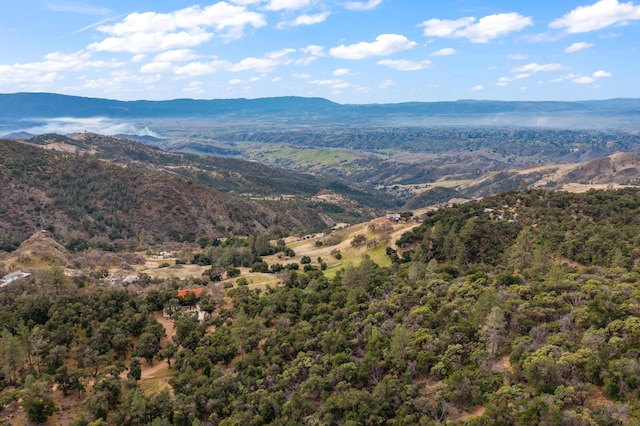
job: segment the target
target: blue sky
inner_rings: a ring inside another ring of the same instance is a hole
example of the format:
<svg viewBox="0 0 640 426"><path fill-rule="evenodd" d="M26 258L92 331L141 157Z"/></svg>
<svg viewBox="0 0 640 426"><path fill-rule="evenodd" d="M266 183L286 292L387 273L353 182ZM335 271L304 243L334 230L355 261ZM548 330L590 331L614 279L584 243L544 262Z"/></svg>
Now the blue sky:
<svg viewBox="0 0 640 426"><path fill-rule="evenodd" d="M40 91L124 100L191 98L253 98L291 95L324 97L340 103L382 103L471 99L528 100L574 100L640 96L640 1L547 0L529 1L484 0L237 0L197 2L181 0L148 1L96 0L2 0L0 31L0 93Z"/></svg>

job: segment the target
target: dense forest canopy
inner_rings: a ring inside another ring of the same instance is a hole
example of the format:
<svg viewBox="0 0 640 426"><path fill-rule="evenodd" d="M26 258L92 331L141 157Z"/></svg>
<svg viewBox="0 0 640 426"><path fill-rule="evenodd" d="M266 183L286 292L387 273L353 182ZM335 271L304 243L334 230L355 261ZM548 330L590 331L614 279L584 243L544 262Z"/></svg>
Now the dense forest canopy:
<svg viewBox="0 0 640 426"><path fill-rule="evenodd" d="M1 402L7 412L20 401L32 421L68 418L77 426L96 420L119 425L189 425L194 424L247 425L393 424L512 425L612 425L640 423L640 317L638 216L640 190L624 189L575 194L542 190L512 191L478 201L430 212L422 224L399 240L400 250L387 249L393 265L383 268L364 255L357 266L347 265L331 279L318 269L280 271L281 286L256 289L240 279L228 290L200 280L210 291L200 304L208 314L203 321L177 307L194 303L194 299L179 299L176 291L194 283L178 280L148 282L140 294L99 284L89 276L70 279L58 268L42 269L29 281L10 285L0 291L0 356ZM140 364L166 362L170 388L150 389L140 382ZM154 312L172 311L175 335L168 339ZM57 402L63 393L81 401L73 410ZM255 240L250 250L268 252L269 244ZM202 254L215 252L209 244L205 242Z"/></svg>

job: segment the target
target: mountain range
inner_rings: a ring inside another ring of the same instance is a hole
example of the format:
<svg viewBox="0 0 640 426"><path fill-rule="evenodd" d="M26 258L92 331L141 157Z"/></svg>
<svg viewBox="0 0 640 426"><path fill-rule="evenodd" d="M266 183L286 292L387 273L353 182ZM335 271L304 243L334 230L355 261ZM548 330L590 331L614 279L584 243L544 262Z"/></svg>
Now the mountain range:
<svg viewBox="0 0 640 426"><path fill-rule="evenodd" d="M378 117L388 115L458 115L481 114L588 114L614 116L629 115L637 117L640 113L640 99L617 99L569 102L563 101L550 101L544 102L520 101L464 100L445 102L410 102L391 104L340 104L321 98L285 97L250 99L218 99L206 100L180 99L157 101L140 100L134 101L123 101L45 93L15 93L11 94L0 94L0 118L7 119L70 117L102 117L136 119L172 118L185 117L196 118L224 116L238 118L275 116L308 119L330 118L342 121L355 118Z"/></svg>

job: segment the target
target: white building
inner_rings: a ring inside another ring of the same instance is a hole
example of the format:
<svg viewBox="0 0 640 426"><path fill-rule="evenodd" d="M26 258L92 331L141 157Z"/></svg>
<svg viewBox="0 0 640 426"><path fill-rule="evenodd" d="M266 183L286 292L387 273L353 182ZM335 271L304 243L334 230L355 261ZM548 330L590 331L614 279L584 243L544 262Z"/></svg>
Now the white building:
<svg viewBox="0 0 640 426"><path fill-rule="evenodd" d="M4 287L10 283L17 280L26 278L30 276L32 274L18 270L3 277L3 278L0 282L0 287Z"/></svg>

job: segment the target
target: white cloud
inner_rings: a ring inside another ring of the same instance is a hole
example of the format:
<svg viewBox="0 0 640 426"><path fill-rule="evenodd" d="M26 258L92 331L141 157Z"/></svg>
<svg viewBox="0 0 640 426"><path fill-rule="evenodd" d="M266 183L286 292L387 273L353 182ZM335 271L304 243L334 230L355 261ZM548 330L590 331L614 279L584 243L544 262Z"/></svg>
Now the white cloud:
<svg viewBox="0 0 640 426"><path fill-rule="evenodd" d="M593 46L593 44L585 42L577 42L572 44L566 48L564 50L565 53L575 53L588 49Z"/></svg>
<svg viewBox="0 0 640 426"><path fill-rule="evenodd" d="M415 71L425 69L431 67L431 61L425 60L420 62L416 62L407 60L382 60L377 62L378 65L382 65L391 68L402 71Z"/></svg>
<svg viewBox="0 0 640 426"><path fill-rule="evenodd" d="M331 56L344 59L351 59L353 60L362 59L373 56L386 56L398 52L410 49L416 46L416 42L411 41L404 36L395 34L383 34L378 36L374 42L362 42L350 45L343 45L330 49Z"/></svg>
<svg viewBox="0 0 640 426"><path fill-rule="evenodd" d="M318 58L315 56L308 56L310 57L305 57L297 59L294 62L295 65L301 66L305 66L310 64L316 60Z"/></svg>
<svg viewBox="0 0 640 426"><path fill-rule="evenodd" d="M201 56L189 49L179 49L177 50L172 50L160 53L154 57L153 62L177 62L191 60L199 58Z"/></svg>
<svg viewBox="0 0 640 426"><path fill-rule="evenodd" d="M40 66L47 70L54 71L80 71L88 69L118 68L124 65L124 63L115 61L90 60L91 58L91 53L84 51L80 51L72 54L65 54L58 52L52 53L45 55L45 61L37 64L36 66Z"/></svg>
<svg viewBox="0 0 640 426"><path fill-rule="evenodd" d="M125 63L114 61L91 60L91 52L81 51L70 54L66 54L58 52L54 52L46 55L43 61L23 64L0 65L0 85L24 83L47 84L64 78L59 73L68 72L79 72L89 70L97 70L107 68L121 68Z"/></svg>
<svg viewBox="0 0 640 426"><path fill-rule="evenodd" d="M314 25L323 22L330 16L330 12L324 12L313 15L309 15L305 14L298 17L292 21L284 21L279 23L277 27L279 28L292 27L304 25Z"/></svg>
<svg viewBox="0 0 640 426"><path fill-rule="evenodd" d="M230 2L236 4L244 6L252 5L261 3L265 0L230 0Z"/></svg>
<svg viewBox="0 0 640 426"><path fill-rule="evenodd" d="M529 73L544 72L555 71L565 69L561 64L554 63L544 64L530 63L525 65L517 67L512 68L511 73Z"/></svg>
<svg viewBox="0 0 640 426"><path fill-rule="evenodd" d="M314 56L325 56L324 49L324 47L316 45L309 45L309 46L299 49L303 52Z"/></svg>
<svg viewBox="0 0 640 426"><path fill-rule="evenodd" d="M533 25L532 19L521 15L517 13L504 13L485 16L477 21L475 17L466 17L455 20L430 19L419 25L425 27L424 32L424 36L431 36L451 38L466 38L475 43L485 43L495 38L517 31L524 29L525 27Z"/></svg>
<svg viewBox="0 0 640 426"><path fill-rule="evenodd" d="M267 52L263 58L248 57L236 63L232 63L226 60L220 60L216 59L210 62L194 62L178 67L174 67L174 74L181 76L199 76L216 73L221 71L236 72L250 71L251 72L271 72L281 65L286 65L292 62L288 55L296 51L294 49L284 49L279 51Z"/></svg>
<svg viewBox="0 0 640 426"><path fill-rule="evenodd" d="M332 87L332 89L343 89L348 88L353 86L350 83L346 82L342 82L340 83L334 84Z"/></svg>
<svg viewBox="0 0 640 426"><path fill-rule="evenodd" d="M340 84L344 82L344 80L338 79L323 79L319 80L314 80L310 82L317 85L328 85L330 86L336 84Z"/></svg>
<svg viewBox="0 0 640 426"><path fill-rule="evenodd" d="M549 81L552 83L557 83L561 82L565 80L571 79L571 80L576 78L580 76L579 75L572 73L568 74L567 74L555 79Z"/></svg>
<svg viewBox="0 0 640 426"><path fill-rule="evenodd" d="M572 81L579 84L589 84L594 82L597 80L593 77L589 76L581 76L573 79Z"/></svg>
<svg viewBox="0 0 640 426"><path fill-rule="evenodd" d="M292 25L296 26L301 25L314 25L323 22L330 16L330 12L324 12L313 15L309 15L305 14L298 17L293 21Z"/></svg>
<svg viewBox="0 0 640 426"><path fill-rule="evenodd" d="M594 72L593 75L594 78L607 78L612 76L612 74L608 72L601 70Z"/></svg>
<svg viewBox="0 0 640 426"><path fill-rule="evenodd" d="M27 83L37 85L46 85L62 78L55 72L48 72L29 66L30 64L16 64L12 65L0 65L0 85L12 86Z"/></svg>
<svg viewBox="0 0 640 426"><path fill-rule="evenodd" d="M315 45L310 45L300 49L300 51L310 56L300 58L295 61L295 64L303 66L308 65L314 61L319 57L325 56L324 47Z"/></svg>
<svg viewBox="0 0 640 426"><path fill-rule="evenodd" d="M173 63L164 61L162 62L153 62L145 64L140 67L140 73L163 73L171 71L173 67Z"/></svg>
<svg viewBox="0 0 640 426"><path fill-rule="evenodd" d="M207 63L198 62L194 62L178 67L174 68L174 73L179 76L187 76L189 77L206 75L215 73L229 68L232 65L227 61L214 60L214 61Z"/></svg>
<svg viewBox="0 0 640 426"><path fill-rule="evenodd" d="M432 19L425 21L417 26L424 26L425 28L423 32L425 36L446 37L463 37L465 36L457 32L471 25L475 21L475 17L466 17L455 20L450 20Z"/></svg>
<svg viewBox="0 0 640 426"><path fill-rule="evenodd" d="M449 56L454 55L457 53L455 49L451 48L444 48L442 49L441 49L432 53L431 56Z"/></svg>
<svg viewBox="0 0 640 426"><path fill-rule="evenodd" d="M549 26L551 28L564 30L568 33L583 33L602 29L614 25L624 25L633 20L640 20L640 6L636 6L630 1L626 3L620 3L616 0L601 0L590 6L581 6L574 9L559 19L552 22Z"/></svg>
<svg viewBox="0 0 640 426"><path fill-rule="evenodd" d="M292 48L287 48L276 51L268 52L265 55L265 57L270 59L277 60L288 60L288 55L289 55L295 52L296 50Z"/></svg>
<svg viewBox="0 0 640 426"><path fill-rule="evenodd" d="M516 76L508 77L500 77L498 81L497 83L496 81L496 86L505 86L512 82L524 79L529 77L532 74L526 73L521 73L519 74L514 75Z"/></svg>
<svg viewBox="0 0 640 426"><path fill-rule="evenodd" d="M113 25L99 25L98 30L109 36L103 40L89 45L89 49L99 51L143 53L196 46L205 42L216 36L229 39L242 37L245 26L252 26L256 28L266 25L266 21L262 15L224 2L220 2L206 7L194 6L169 13L160 13L150 12L130 14L122 21ZM218 33L206 31L211 28Z"/></svg>
<svg viewBox="0 0 640 426"><path fill-rule="evenodd" d="M581 84L590 84L596 82L597 79L604 78L608 78L612 76L612 74L603 70L595 71L591 76L585 76L571 73L571 74L564 75L556 79L549 81L552 83L558 83L563 81L570 80L576 83Z"/></svg>
<svg viewBox="0 0 640 426"><path fill-rule="evenodd" d="M250 57L244 59L237 63L229 66L227 70L234 72L250 71L257 72L269 72L274 70L279 65L279 61L273 59L267 58L258 58Z"/></svg>
<svg viewBox="0 0 640 426"><path fill-rule="evenodd" d="M311 76L308 74L294 74L293 76L294 78L303 79L309 79Z"/></svg>
<svg viewBox="0 0 640 426"><path fill-rule="evenodd" d="M201 94L205 93L205 92L202 87L202 82L198 81L193 81L186 87L182 89L182 93L183 92L191 94Z"/></svg>
<svg viewBox="0 0 640 426"><path fill-rule="evenodd" d="M513 82L514 81L519 80L526 78L527 78L532 74L526 73L519 73L521 74L517 74L511 78Z"/></svg>
<svg viewBox="0 0 640 426"><path fill-rule="evenodd" d="M393 80L383 80L378 87L381 89L386 89L396 85L396 82Z"/></svg>
<svg viewBox="0 0 640 426"><path fill-rule="evenodd" d="M333 71L332 74L335 76L343 76L348 74L349 73L349 69L345 68L341 68Z"/></svg>
<svg viewBox="0 0 640 426"><path fill-rule="evenodd" d="M484 86L480 85L477 85L473 87L470 89L473 91L480 91L484 89Z"/></svg>
<svg viewBox="0 0 640 426"><path fill-rule="evenodd" d="M228 84L233 85L243 84L245 82L241 79L233 79L228 81Z"/></svg>
<svg viewBox="0 0 640 426"><path fill-rule="evenodd" d="M273 11L288 10L296 10L308 6L311 2L311 0L271 0L265 8L267 10Z"/></svg>
<svg viewBox="0 0 640 426"><path fill-rule="evenodd" d="M510 78L506 77L500 77L498 81L497 83L496 81L496 86L505 86L509 84L512 80Z"/></svg>
<svg viewBox="0 0 640 426"><path fill-rule="evenodd" d="M329 86L333 89L342 89L351 87L351 84L341 79L324 79L322 80L314 80L310 82L313 84L323 86Z"/></svg>
<svg viewBox="0 0 640 426"><path fill-rule="evenodd" d="M347 9L359 11L365 10L369 10L373 9L382 3L382 0L370 0L365 2L359 1L349 1L344 5Z"/></svg>

